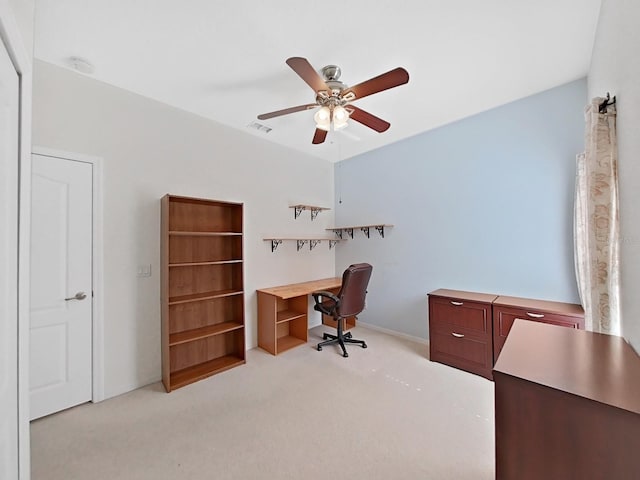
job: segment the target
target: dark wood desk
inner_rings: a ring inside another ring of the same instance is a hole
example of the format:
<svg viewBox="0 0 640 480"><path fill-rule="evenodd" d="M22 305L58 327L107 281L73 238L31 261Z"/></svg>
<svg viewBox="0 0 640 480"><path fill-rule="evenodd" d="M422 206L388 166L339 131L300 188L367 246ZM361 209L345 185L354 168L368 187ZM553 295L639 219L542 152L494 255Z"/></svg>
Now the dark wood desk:
<svg viewBox="0 0 640 480"><path fill-rule="evenodd" d="M516 319L494 368L495 392L496 480L583 480L594 479L636 480L640 478L640 359L623 338Z"/></svg>
<svg viewBox="0 0 640 480"><path fill-rule="evenodd" d="M342 277L336 277L323 279L256 290L258 298L258 346L275 355L308 342L308 297L311 293L322 290L336 293L341 287ZM355 316L345 320L345 330L355 326L356 322ZM331 318L323 315L323 323L335 327L337 323Z"/></svg>

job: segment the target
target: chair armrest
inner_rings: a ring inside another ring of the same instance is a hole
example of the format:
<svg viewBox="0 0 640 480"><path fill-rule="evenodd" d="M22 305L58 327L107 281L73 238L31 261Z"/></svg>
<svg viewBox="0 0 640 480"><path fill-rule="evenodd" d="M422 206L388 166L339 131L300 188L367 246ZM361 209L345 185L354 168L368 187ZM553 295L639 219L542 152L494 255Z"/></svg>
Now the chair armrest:
<svg viewBox="0 0 640 480"><path fill-rule="evenodd" d="M319 297L327 297L334 301L335 303L339 303L339 299L334 293L326 291L317 291L312 293L312 297L313 296L315 301L319 303Z"/></svg>
<svg viewBox="0 0 640 480"><path fill-rule="evenodd" d="M314 309L329 316L333 316L338 305L340 301L338 297L334 294L330 292L326 291L317 291L312 293L315 303ZM327 306L323 300L323 298L327 298L330 301L327 301L328 305Z"/></svg>

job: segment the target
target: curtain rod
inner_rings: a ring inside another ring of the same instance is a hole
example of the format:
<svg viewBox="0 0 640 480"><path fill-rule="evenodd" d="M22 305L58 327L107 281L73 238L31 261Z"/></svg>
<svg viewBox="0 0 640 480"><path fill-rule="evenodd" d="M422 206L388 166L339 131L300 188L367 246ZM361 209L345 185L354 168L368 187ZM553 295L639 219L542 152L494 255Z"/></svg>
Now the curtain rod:
<svg viewBox="0 0 640 480"><path fill-rule="evenodd" d="M606 97L604 101L600 103L599 108L599 113L603 114L608 112L607 111L607 106L616 104L616 97L611 98L609 92L607 92Z"/></svg>

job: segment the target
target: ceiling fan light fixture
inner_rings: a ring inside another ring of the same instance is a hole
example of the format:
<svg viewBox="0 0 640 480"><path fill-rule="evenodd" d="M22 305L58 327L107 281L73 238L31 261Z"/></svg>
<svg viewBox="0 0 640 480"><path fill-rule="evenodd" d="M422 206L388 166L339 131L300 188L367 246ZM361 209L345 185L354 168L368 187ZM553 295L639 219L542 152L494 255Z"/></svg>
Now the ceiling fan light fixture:
<svg viewBox="0 0 640 480"><path fill-rule="evenodd" d="M333 126L334 130L339 130L345 128L348 124L347 122L349 118L349 113L344 107L340 106L336 106L333 110Z"/></svg>
<svg viewBox="0 0 640 480"><path fill-rule="evenodd" d="M315 113L314 118L316 124L316 128L323 130L328 131L330 130L331 122L331 111L327 106L323 106Z"/></svg>

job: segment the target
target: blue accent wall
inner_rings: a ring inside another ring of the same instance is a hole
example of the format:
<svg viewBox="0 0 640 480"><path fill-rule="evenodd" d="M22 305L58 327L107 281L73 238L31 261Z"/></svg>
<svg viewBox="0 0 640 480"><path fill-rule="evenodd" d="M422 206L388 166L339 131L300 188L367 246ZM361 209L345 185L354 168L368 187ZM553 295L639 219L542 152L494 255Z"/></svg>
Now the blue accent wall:
<svg viewBox="0 0 640 480"><path fill-rule="evenodd" d="M359 317L362 322L419 337L428 338L427 293L439 288L445 288L578 303L573 260L573 199L575 175L575 156L584 149L584 129L583 110L587 100L587 80L582 79L462 120L365 154L337 163L335 167L336 226L364 225L378 223L394 224L393 228L386 229L384 239L372 228L369 240L358 230L353 239L336 246L336 273L340 274L350 263L369 262L374 266L365 312Z"/></svg>

